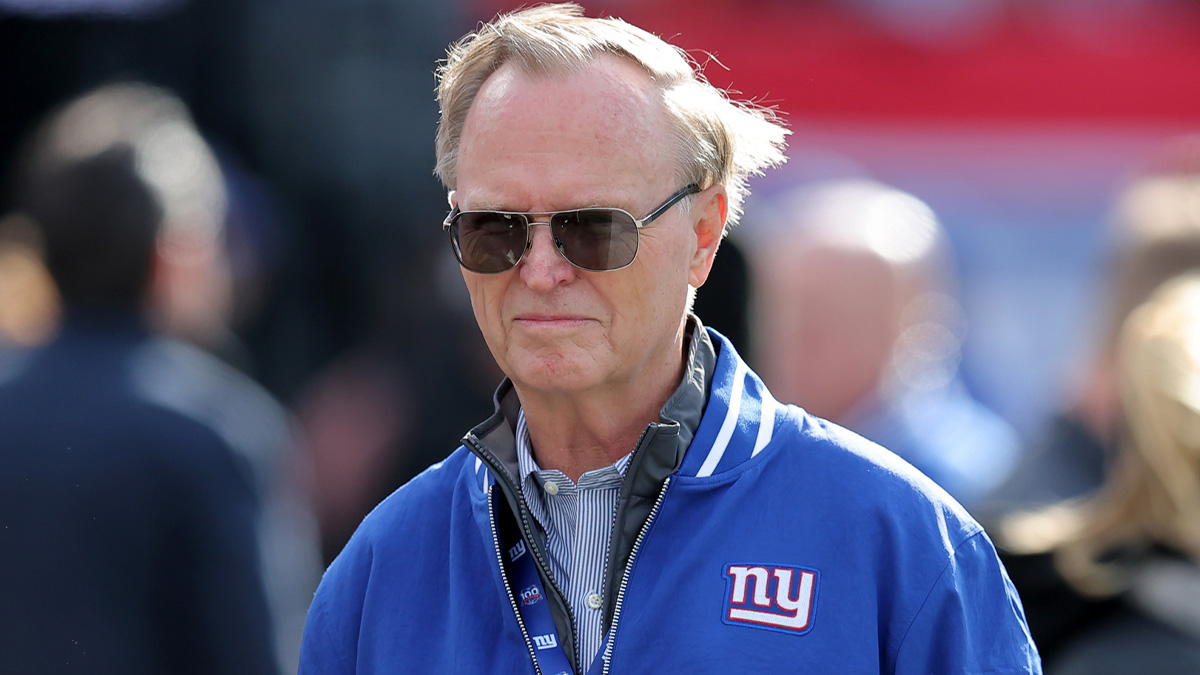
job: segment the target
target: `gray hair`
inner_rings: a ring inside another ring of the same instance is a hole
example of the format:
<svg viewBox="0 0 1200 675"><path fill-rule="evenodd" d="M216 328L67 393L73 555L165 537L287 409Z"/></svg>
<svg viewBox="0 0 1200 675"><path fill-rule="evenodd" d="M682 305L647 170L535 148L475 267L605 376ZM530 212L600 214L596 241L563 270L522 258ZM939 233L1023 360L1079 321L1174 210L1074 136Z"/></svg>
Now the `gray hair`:
<svg viewBox="0 0 1200 675"><path fill-rule="evenodd" d="M34 160L41 170L81 162L117 147L127 147L132 153L136 172L153 193L163 211L163 228L187 228L199 236L214 237L222 228L227 202L223 179L213 153L196 128L185 104L169 91L139 82L121 82L100 87L68 103L43 125Z"/></svg>
<svg viewBox="0 0 1200 675"><path fill-rule="evenodd" d="M642 29L616 18L587 18L579 5L571 3L538 6L502 15L469 34L450 47L446 61L437 69L437 97L442 111L436 139L437 161L435 172L449 189L456 189L458 149L468 112L485 80L503 65L512 62L525 73L537 75L583 70L597 54L611 54L627 58L642 68L660 89L665 110L672 123L682 182L698 184L702 189L718 183L725 186L728 196L730 225L737 224L747 192L749 177L784 162L785 130L771 110L743 101L734 101L703 78L693 60L679 48Z"/></svg>
<svg viewBox="0 0 1200 675"><path fill-rule="evenodd" d="M151 276L151 255L158 243L216 242L221 236L227 197L217 161L195 126L183 102L169 92L142 83L130 82L107 85L67 102L43 121L22 151L13 172L13 197L17 210L31 219L43 244L46 263L67 305L140 305Z"/></svg>

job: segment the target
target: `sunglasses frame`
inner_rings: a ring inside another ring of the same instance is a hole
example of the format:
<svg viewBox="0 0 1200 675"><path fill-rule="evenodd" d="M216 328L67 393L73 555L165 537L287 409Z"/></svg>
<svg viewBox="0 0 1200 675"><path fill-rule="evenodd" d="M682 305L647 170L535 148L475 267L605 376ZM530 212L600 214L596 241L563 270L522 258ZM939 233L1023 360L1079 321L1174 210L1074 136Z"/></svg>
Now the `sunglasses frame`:
<svg viewBox="0 0 1200 675"><path fill-rule="evenodd" d="M443 221L443 229L449 236L456 259L463 268L476 274L500 274L516 268L532 245L532 228L537 225L551 226L549 220L558 215L598 210L605 210L623 213L631 219L635 226L635 233L638 237L634 244L634 252L629 262L618 267L599 269L584 267L571 260L564 250L565 246L556 238L554 242L559 255L570 264L581 270L595 272L617 271L631 265L636 259L640 241L640 230L661 216L682 199L702 191L697 184L692 183L673 194L644 218L639 219L624 209L613 207L587 207L560 211L540 212L515 212L492 210L462 211L456 205ZM483 271L475 270L465 264L454 230L454 225L462 215L478 213L515 217L525 224L526 236L525 245L513 264L507 268L495 271ZM548 217L548 222L536 222L531 219L535 217Z"/></svg>

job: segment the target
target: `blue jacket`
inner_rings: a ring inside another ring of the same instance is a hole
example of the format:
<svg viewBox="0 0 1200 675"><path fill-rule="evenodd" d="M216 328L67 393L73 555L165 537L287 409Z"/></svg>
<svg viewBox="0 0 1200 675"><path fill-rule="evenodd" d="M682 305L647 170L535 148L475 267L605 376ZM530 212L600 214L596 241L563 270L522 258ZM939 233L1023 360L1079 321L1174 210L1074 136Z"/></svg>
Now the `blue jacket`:
<svg viewBox="0 0 1200 675"><path fill-rule="evenodd" d="M681 390L698 388L706 400L695 426L671 418L679 391L639 442L619 502L610 549L606 645L588 671L592 673L1041 673L1040 661L1028 633L1021 604L984 531L945 492L893 454L841 428L776 402L723 337L700 329L693 334L691 361ZM301 657L301 673L540 673L536 652L501 564L497 530L523 529L530 550L541 550L502 454L509 449L515 395L504 385L497 396L497 414L466 437L463 447L398 490L371 513L327 572L310 610ZM559 638L569 655L573 629L552 582L547 579L545 601L554 609ZM674 465L649 490L638 478L663 472L666 438L682 448Z"/></svg>

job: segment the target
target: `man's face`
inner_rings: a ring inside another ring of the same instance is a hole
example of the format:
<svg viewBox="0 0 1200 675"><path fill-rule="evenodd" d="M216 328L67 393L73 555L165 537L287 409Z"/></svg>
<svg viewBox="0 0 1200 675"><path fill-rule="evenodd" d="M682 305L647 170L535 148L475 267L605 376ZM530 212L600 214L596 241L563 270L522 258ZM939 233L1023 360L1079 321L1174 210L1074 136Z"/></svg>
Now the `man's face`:
<svg viewBox="0 0 1200 675"><path fill-rule="evenodd" d="M516 268L492 276L462 270L476 318L495 360L522 393L564 394L589 392L616 395L634 390L648 378L677 376L681 363L682 332L689 282L699 287L706 276L717 241L694 226L700 216L675 206L640 232L639 250L633 264L619 271L589 272L573 267L554 248L548 227L533 226L532 245ZM557 211L590 206L619 206L640 219L682 187L668 135L668 120L648 77L632 63L603 55L583 72L530 77L511 66L502 67L485 82L472 106L462 134L454 200L464 210L490 209L523 212Z"/></svg>

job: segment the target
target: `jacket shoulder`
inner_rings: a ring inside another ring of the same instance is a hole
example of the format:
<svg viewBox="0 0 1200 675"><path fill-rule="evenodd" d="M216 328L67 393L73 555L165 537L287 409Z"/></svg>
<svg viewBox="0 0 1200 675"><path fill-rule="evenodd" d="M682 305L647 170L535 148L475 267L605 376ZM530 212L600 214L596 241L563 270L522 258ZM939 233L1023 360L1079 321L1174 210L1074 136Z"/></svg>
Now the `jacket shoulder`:
<svg viewBox="0 0 1200 675"><path fill-rule="evenodd" d="M430 466L386 497L366 516L352 539L367 539L374 547L383 544L397 536L420 536L441 531L444 537L446 526L454 514L454 502L475 492L483 494L483 477L474 469L475 457L464 447L460 446L443 460Z"/></svg>
<svg viewBox="0 0 1200 675"><path fill-rule="evenodd" d="M793 446L784 452L785 461L802 463L805 471L813 472L837 489L854 489L856 500L865 506L891 508L907 503L920 510L930 509L963 523L969 531L967 537L982 529L960 504L940 486L897 454L843 427L797 410L796 414L803 418L794 425L794 433L784 439Z"/></svg>
<svg viewBox="0 0 1200 675"><path fill-rule="evenodd" d="M308 613L301 653L301 673L352 673L364 624L364 612L371 612L373 605L393 606L396 599L419 595L422 585L437 585L449 566L448 557L455 531L461 531L463 511L470 508L468 503L482 495L482 479L474 470L474 457L461 446L445 460L433 465L388 496L368 514L349 541L325 572Z"/></svg>

